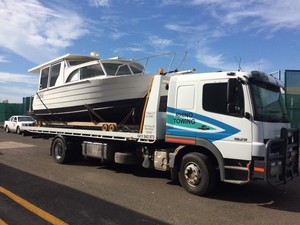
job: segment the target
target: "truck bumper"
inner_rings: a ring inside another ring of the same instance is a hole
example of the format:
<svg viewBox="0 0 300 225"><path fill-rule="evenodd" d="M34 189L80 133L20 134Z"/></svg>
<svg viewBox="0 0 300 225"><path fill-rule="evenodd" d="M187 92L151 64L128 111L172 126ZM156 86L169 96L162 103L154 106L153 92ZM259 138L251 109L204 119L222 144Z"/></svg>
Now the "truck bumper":
<svg viewBox="0 0 300 225"><path fill-rule="evenodd" d="M294 128L290 129L283 128L281 131L281 137L277 139L271 139L266 143L266 147L264 160L260 160L256 159L252 162L251 170L252 170L250 179L262 179L272 184L286 183L288 180L292 179L296 176L299 176L299 129Z"/></svg>

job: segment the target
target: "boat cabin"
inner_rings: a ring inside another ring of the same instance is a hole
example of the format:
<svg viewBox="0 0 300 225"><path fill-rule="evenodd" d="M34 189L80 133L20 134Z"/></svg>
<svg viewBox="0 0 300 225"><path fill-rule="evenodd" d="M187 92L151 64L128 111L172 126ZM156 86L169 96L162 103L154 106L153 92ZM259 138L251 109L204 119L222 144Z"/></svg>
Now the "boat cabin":
<svg viewBox="0 0 300 225"><path fill-rule="evenodd" d="M85 56L79 55L67 54L46 63L40 65L29 70L29 72L32 72L40 74L39 90L48 89L48 88L60 86L65 84L93 78L97 79L103 77L113 76L134 75L143 74L145 68L140 64L132 60L124 59L116 57L103 60L99 58L91 56Z"/></svg>

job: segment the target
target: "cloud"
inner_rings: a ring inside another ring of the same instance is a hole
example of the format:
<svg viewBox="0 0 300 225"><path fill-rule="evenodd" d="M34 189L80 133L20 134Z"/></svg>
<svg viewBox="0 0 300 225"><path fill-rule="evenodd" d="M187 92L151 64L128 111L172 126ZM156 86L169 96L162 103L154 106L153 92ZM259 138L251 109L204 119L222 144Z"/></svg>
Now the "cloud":
<svg viewBox="0 0 300 225"><path fill-rule="evenodd" d="M207 48L198 48L196 54L196 58L200 63L205 65L209 67L220 69L230 69L228 68L224 68L227 67L229 66L225 64L223 55L221 54L211 52L211 50Z"/></svg>
<svg viewBox="0 0 300 225"><path fill-rule="evenodd" d="M90 0L88 1L90 6L95 7L106 7L110 6L110 0Z"/></svg>
<svg viewBox="0 0 300 225"><path fill-rule="evenodd" d="M32 85L37 85L39 77L37 76L32 75L16 74L8 73L4 72L0 72L0 83L20 83Z"/></svg>
<svg viewBox="0 0 300 225"><path fill-rule="evenodd" d="M292 29L300 26L300 16L299 12L300 8L300 1L288 0L283 1L281 0L250 0L246 1L234 0L193 0L189 4L203 6L216 18L223 24L227 24L232 25L240 24L242 21L247 22L246 28L250 29L265 28L271 28L271 31L277 31L283 29ZM268 29L267 32L271 32ZM281 13L284 12L284 15Z"/></svg>
<svg viewBox="0 0 300 225"><path fill-rule="evenodd" d="M292 29L300 27L300 1L290 0L250 0L246 1L234 0L193 0L183 3L179 0L162 0L162 5L182 5L182 7L195 7L199 6L216 19L220 23L226 25L235 26L235 25L240 27L242 22L247 24L242 24L246 30L251 29L256 30L260 32L265 30L267 33L285 29Z"/></svg>
<svg viewBox="0 0 300 225"><path fill-rule="evenodd" d="M9 100L9 102L13 102L15 103L22 102L22 98L24 97L31 96L37 91L37 87L39 76L29 75L0 72L0 102L4 100Z"/></svg>
<svg viewBox="0 0 300 225"><path fill-rule="evenodd" d="M223 70L234 69L238 67L232 55L228 59L228 55L224 55L222 51L225 50L228 54L233 54L226 46L222 46L226 41L231 42L228 38L235 35L256 34L253 38L260 39L262 38L266 40L276 37L276 32L289 29L293 32L298 32L300 25L300 2L292 0L281 1L277 0L264 0L266 1L254 0L243 1L237 0L193 0L183 3L181 1L163 0L164 6L169 5L175 5L178 7L183 7L187 10L192 7L196 9L201 7L201 16L208 19L195 25L195 20L188 20L181 21L177 18L176 22L168 21L164 27L170 31L177 32L176 37L180 39L192 53L200 64L204 65L210 68L215 68ZM255 69L264 70L268 70L274 66L266 59L258 59L248 62L245 56L244 61L241 66L245 70L251 70ZM221 46L217 50L215 46ZM245 53L238 53L243 55ZM237 53L239 50L235 50Z"/></svg>
<svg viewBox="0 0 300 225"><path fill-rule="evenodd" d="M4 56L0 56L0 63L7 63L9 61L7 60L6 60Z"/></svg>
<svg viewBox="0 0 300 225"><path fill-rule="evenodd" d="M145 50L144 48L140 47L128 47L124 48L118 48L113 51L115 54L124 54L130 52L144 52Z"/></svg>
<svg viewBox="0 0 300 225"><path fill-rule="evenodd" d="M196 32L207 31L209 28L209 26L205 24L196 25L191 25L187 23L182 24L178 24L178 22L176 23L169 23L165 25L165 29L166 27L167 29L181 33L186 33L184 34Z"/></svg>
<svg viewBox="0 0 300 225"><path fill-rule="evenodd" d="M211 68L215 68L219 70L226 71L235 70L239 69L239 65L243 71L247 71L258 70L266 71L270 69L272 65L268 60L264 59L259 59L255 61L251 62L244 62L243 63L242 58L240 62L236 62L236 58L235 60L233 56L231 60L227 58L222 54L221 53L217 53L211 49L206 47L201 47L197 49L196 54L196 58L200 64L204 65Z"/></svg>
<svg viewBox="0 0 300 225"><path fill-rule="evenodd" d="M21 87L23 88L17 87L1 87L1 92L0 90L1 96L2 99L3 97L3 95L10 96L10 95L15 96L20 96L21 99L21 97L32 96L36 91L37 90L33 88Z"/></svg>
<svg viewBox="0 0 300 225"><path fill-rule="evenodd" d="M164 49L172 45L173 45L173 44L172 40L169 39L161 38L155 35L153 35L149 37L148 40L149 45L150 45L157 49Z"/></svg>
<svg viewBox="0 0 300 225"><path fill-rule="evenodd" d="M73 41L83 36L89 32L85 27L87 22L75 12L66 9L56 8L48 8L38 1L36 0L25 0L21 1L15 0L2 0L0 3L0 47L8 49L32 62L39 63L47 60L56 57L60 50L72 45Z"/></svg>
<svg viewBox="0 0 300 225"><path fill-rule="evenodd" d="M0 102L7 100L11 103L22 103L23 97L28 97L34 95L35 91L36 93L36 88L34 87L30 88L30 87L16 86L10 87L12 86L6 87L8 86L2 86L0 82Z"/></svg>

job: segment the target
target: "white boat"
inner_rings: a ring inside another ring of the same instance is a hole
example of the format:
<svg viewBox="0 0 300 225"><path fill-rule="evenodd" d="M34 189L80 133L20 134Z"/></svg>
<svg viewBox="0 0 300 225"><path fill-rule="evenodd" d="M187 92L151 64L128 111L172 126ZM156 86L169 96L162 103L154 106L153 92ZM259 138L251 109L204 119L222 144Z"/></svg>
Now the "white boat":
<svg viewBox="0 0 300 225"><path fill-rule="evenodd" d="M28 70L31 72L40 74L39 89L33 98L32 109L35 116L44 120L67 121L88 121L111 122L121 123L122 121L131 124L139 123L144 101L151 79L154 75L144 74L144 66L133 60L118 58L101 59L97 57L68 54Z"/></svg>

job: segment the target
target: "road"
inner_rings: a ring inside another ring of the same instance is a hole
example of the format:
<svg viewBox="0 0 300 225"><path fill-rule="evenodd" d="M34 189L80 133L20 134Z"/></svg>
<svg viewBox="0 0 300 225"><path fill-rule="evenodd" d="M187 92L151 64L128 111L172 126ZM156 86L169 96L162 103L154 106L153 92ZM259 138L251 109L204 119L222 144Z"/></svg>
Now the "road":
<svg viewBox="0 0 300 225"><path fill-rule="evenodd" d="M60 224L109 224L113 225L126 224L158 225L173 224L183 225L208 224L220 224L224 225L241 224L300 224L300 178L297 178L285 185L273 187L261 182L254 183L242 186L226 184L220 184L209 197L200 197L191 195L178 185L170 182L168 174L160 172L145 170L136 167L105 165L95 160L87 160L67 165L56 164L49 154L51 141L20 136L12 133L8 134L0 130L0 224L49 224L53 223ZM6 193L13 193L15 198Z"/></svg>

